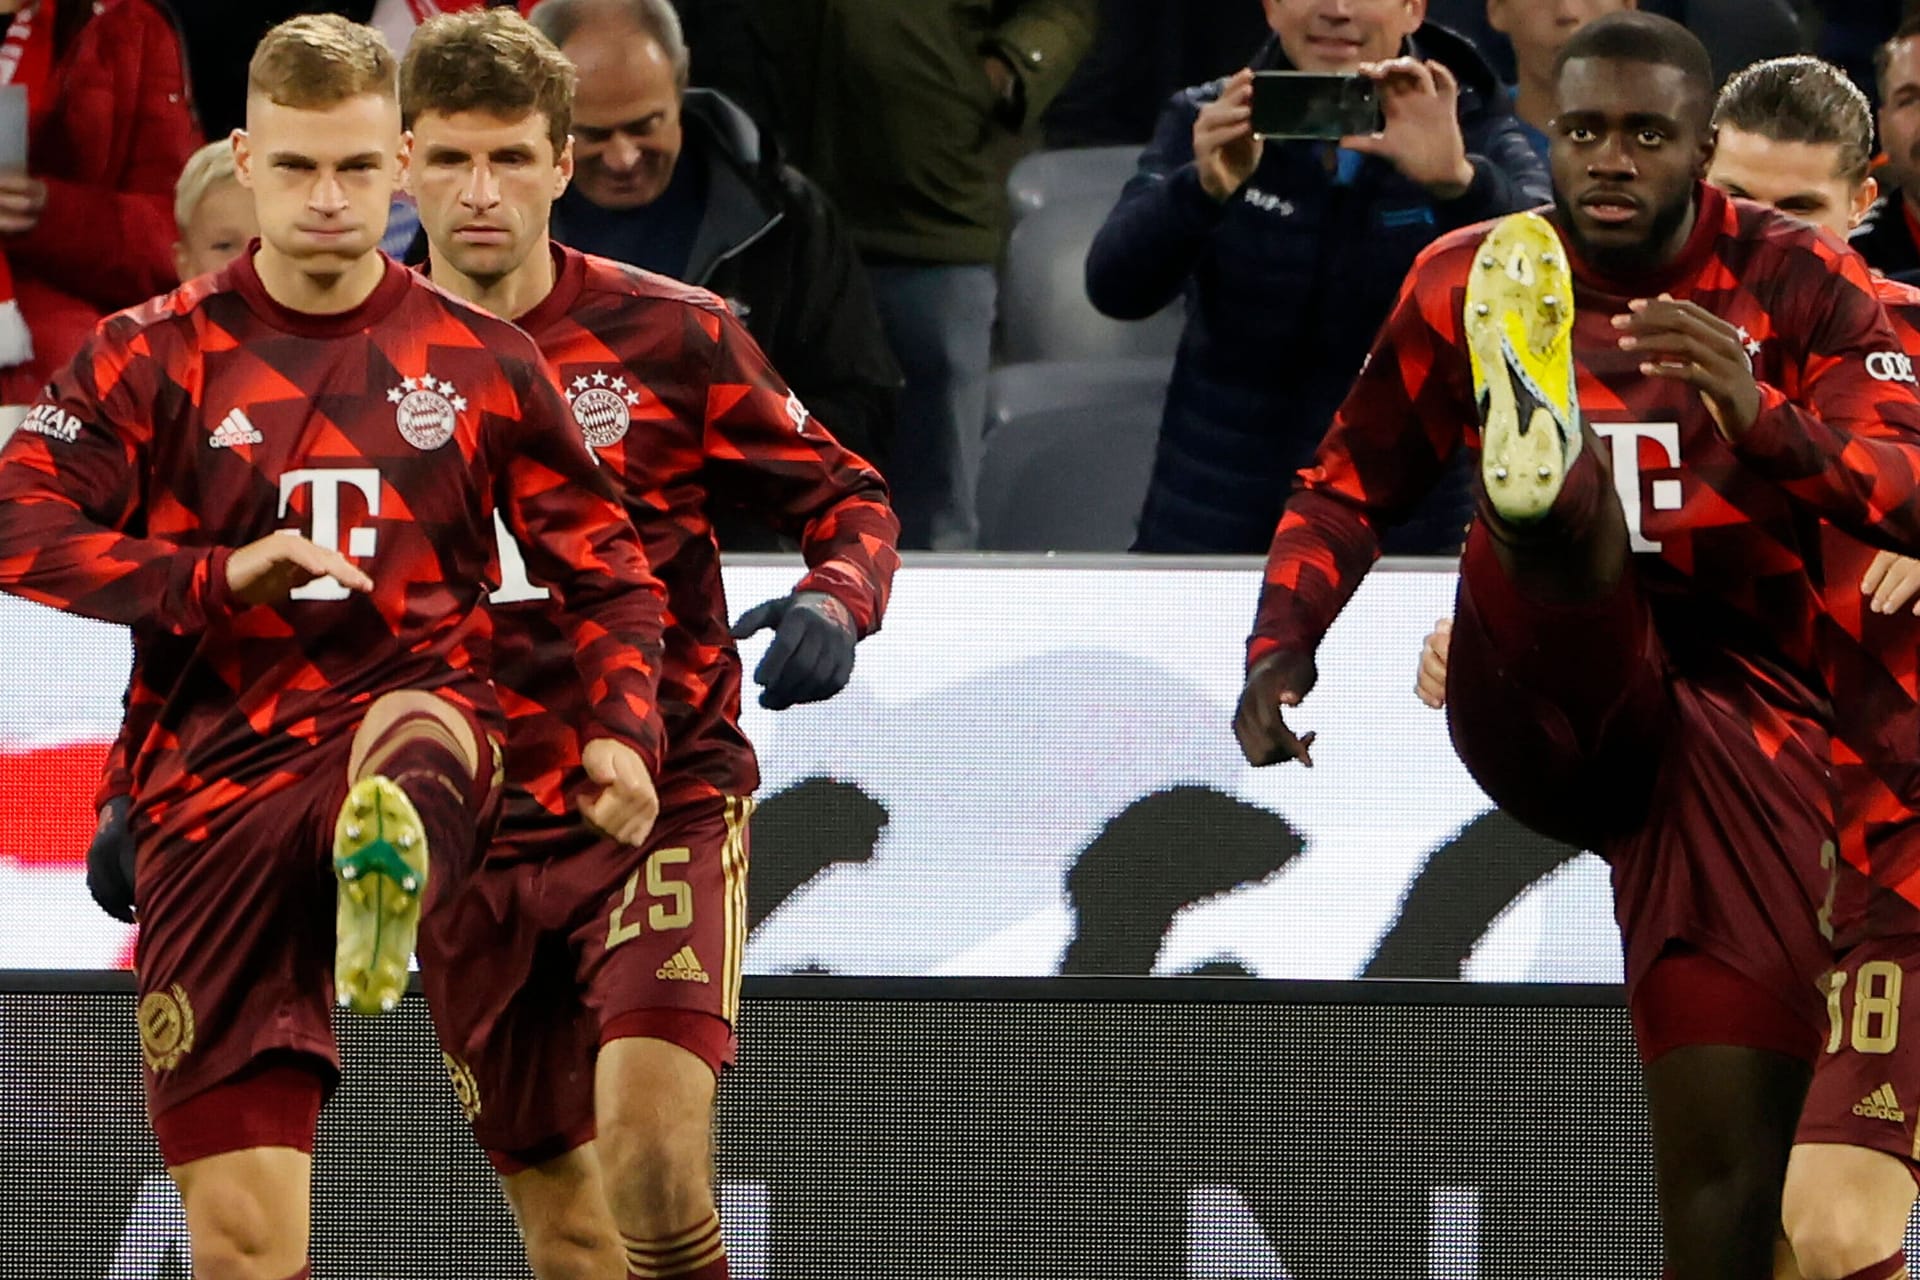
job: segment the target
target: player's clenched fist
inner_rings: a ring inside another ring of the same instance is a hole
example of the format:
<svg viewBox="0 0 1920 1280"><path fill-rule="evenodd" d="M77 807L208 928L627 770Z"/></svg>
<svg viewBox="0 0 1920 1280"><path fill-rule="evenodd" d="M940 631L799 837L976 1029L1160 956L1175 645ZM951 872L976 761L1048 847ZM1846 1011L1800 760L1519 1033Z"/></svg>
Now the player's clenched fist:
<svg viewBox="0 0 1920 1280"><path fill-rule="evenodd" d="M226 564L227 584L235 597L249 606L285 600L293 591L321 577L330 578L349 590L370 592L374 581L343 555L290 532L277 532L233 551Z"/></svg>
<svg viewBox="0 0 1920 1280"><path fill-rule="evenodd" d="M1267 655L1250 668L1234 722L1235 732L1245 757L1251 765L1262 766L1298 759L1311 768L1310 748L1316 734L1295 735L1283 720L1281 706L1296 706L1317 681L1317 670L1311 656L1281 652Z"/></svg>
<svg viewBox="0 0 1920 1280"><path fill-rule="evenodd" d="M580 797L579 808L585 820L599 832L625 845L640 845L651 831L659 814L659 802L652 779L641 756L628 744L609 739L597 739L587 744L582 754L583 767L590 781L598 786L598 791Z"/></svg>
<svg viewBox="0 0 1920 1280"><path fill-rule="evenodd" d="M1416 694L1423 703L1434 709L1444 708L1446 700L1446 687L1451 626L1451 618L1442 618L1436 621L1435 628L1425 639L1416 684Z"/></svg>

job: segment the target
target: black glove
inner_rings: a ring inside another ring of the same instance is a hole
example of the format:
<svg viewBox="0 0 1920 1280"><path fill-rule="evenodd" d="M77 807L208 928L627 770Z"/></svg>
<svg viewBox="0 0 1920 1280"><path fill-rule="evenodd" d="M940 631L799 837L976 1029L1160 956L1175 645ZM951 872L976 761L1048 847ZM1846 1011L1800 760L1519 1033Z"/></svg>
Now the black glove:
<svg viewBox="0 0 1920 1280"><path fill-rule="evenodd" d="M120 796L109 800L100 812L98 827L87 853L87 888L95 901L109 916L126 923L135 923L135 849L129 827L130 797Z"/></svg>
<svg viewBox="0 0 1920 1280"><path fill-rule="evenodd" d="M753 675L762 688L759 704L771 710L825 700L844 688L853 670L857 632L848 608L832 596L819 592L802 592L762 603L746 612L733 626L731 634L737 641L768 627L776 628L774 638Z"/></svg>

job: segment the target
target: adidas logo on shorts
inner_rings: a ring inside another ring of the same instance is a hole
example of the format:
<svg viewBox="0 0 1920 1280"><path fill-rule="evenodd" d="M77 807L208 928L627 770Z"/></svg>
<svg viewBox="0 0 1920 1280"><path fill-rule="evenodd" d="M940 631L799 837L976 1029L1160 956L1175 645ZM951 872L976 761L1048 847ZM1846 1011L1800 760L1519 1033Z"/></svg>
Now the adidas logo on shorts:
<svg viewBox="0 0 1920 1280"><path fill-rule="evenodd" d="M700 964L691 946L687 945L681 948L656 971L656 977L665 980L690 981L705 984L710 983L710 976Z"/></svg>
<svg viewBox="0 0 1920 1280"><path fill-rule="evenodd" d="M1899 1123L1905 1123L1905 1113L1898 1103L1896 1094L1890 1084L1883 1084L1870 1095L1854 1105L1851 1110L1856 1116Z"/></svg>

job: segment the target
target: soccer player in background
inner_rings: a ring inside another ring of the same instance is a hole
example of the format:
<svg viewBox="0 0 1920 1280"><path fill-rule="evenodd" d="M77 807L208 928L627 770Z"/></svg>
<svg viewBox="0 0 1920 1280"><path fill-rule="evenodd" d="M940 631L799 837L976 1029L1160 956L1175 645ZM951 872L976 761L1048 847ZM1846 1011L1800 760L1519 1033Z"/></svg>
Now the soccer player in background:
<svg viewBox="0 0 1920 1280"><path fill-rule="evenodd" d="M1236 730L1251 763L1307 758L1312 735L1295 736L1281 715L1312 689L1316 645L1372 560L1379 526L1413 501L1458 446L1479 447L1483 496L1463 560L1450 657L1449 725L1462 758L1492 799L1544 834L1603 852L1611 864L1635 1038L1645 1066L1667 1266L1679 1278L1770 1276L1789 1151L1823 1023L1819 982L1832 956L1821 912L1835 881L1826 691L1819 644L1824 610L1819 519L1898 551L1920 545L1920 404L1864 263L1802 222L1726 198L1700 181L1712 156L1712 70L1699 40L1666 19L1633 13L1600 19L1574 36L1561 56L1551 157L1557 198L1552 223L1528 213L1442 239L1423 258L1274 538Z"/></svg>
<svg viewBox="0 0 1920 1280"><path fill-rule="evenodd" d="M579 437L534 345L514 328L456 300L376 252L389 201L405 165L393 56L373 30L329 16L296 18L270 31L251 60L247 129L234 137L238 177L254 194L262 240L222 271L105 321L0 454L0 589L72 612L145 628L136 689L142 733L129 754L139 875L138 1018L152 1128L184 1201L197 1277L269 1280L306 1275L312 1142L318 1111L339 1070L329 1015L333 996L369 1014L398 1000L428 878L443 897L469 873L495 801L502 714L486 678L491 626L483 601L498 508L567 618L593 698L588 771L603 785L581 798L592 820L626 840L644 837L657 805L650 777L664 750L656 696L664 597L631 526Z"/></svg>
<svg viewBox="0 0 1920 1280"><path fill-rule="evenodd" d="M713 1195L713 1113L717 1076L732 1060L746 930L747 823L759 778L754 752L738 727L741 669L733 638L775 626L775 639L756 674L771 709L831 697L849 680L856 641L879 627L895 566L898 526L879 476L810 415L720 300L706 291L552 244L548 212L571 176L572 66L542 35L506 9L434 17L416 32L401 69L401 103L414 143L409 180L427 236L434 282L526 329L557 371L585 437L619 490L669 594L661 699L670 746L659 780L661 818L647 842L602 838L572 815L565 799L579 781L579 732L592 710L548 608L538 600L499 604L496 679L509 714L504 817L483 866L457 898L435 904L420 938L423 982L458 1095L514 1209L536 1275L720 1278L728 1271ZM799 539L809 568L790 595L751 609L731 635L711 512L729 507L766 520Z"/></svg>
<svg viewBox="0 0 1920 1280"><path fill-rule="evenodd" d="M1920 1033L1901 1041L1903 973L1920 961L1920 912L1899 890L1913 870L1920 791L1914 748L1920 741L1920 704L1910 691L1920 648L1920 622L1906 608L1920 589L1920 562L1870 547L1829 526L1820 532L1829 616L1820 622L1821 667L1832 696L1835 721L1834 769L1843 864L1829 914L1841 960L1827 980L1829 1031L1802 1114L1786 1179L1783 1214L1800 1275L1807 1280L1886 1280L1907 1275L1902 1242L1915 1197L1915 1122L1920 1116ZM1707 180L1731 196L1752 199L1804 219L1844 240L1875 201L1873 113L1866 97L1839 68L1811 57L1794 56L1758 63L1733 76L1721 91L1714 117L1716 147ZM1909 359L1920 357L1920 291L1875 273L1874 286ZM1418 692L1432 706L1442 706L1446 691L1447 630L1443 625L1426 639Z"/></svg>

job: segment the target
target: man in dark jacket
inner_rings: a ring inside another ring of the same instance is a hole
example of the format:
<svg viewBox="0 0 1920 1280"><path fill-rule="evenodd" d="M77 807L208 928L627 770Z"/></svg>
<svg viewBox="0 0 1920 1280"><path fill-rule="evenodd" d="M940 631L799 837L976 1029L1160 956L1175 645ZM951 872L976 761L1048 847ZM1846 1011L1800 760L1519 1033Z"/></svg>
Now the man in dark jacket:
<svg viewBox="0 0 1920 1280"><path fill-rule="evenodd" d="M1880 175L1881 195L1849 242L1873 267L1890 276L1912 281L1920 270L1920 16L1906 19L1874 55L1875 80L1879 94L1878 126L1886 163Z"/></svg>
<svg viewBox="0 0 1920 1280"><path fill-rule="evenodd" d="M1422 21L1426 0L1263 0L1275 37L1255 58L1253 68L1347 73L1364 67L1381 82L1386 131L1333 143L1257 140L1250 127L1251 70L1176 95L1087 258L1088 295L1100 310L1121 319L1147 317L1184 292L1189 313L1164 411L1158 456L1135 547L1145 551L1255 554L1267 548L1296 471L1310 461L1418 251L1449 229L1549 201L1549 182L1489 68L1467 42ZM1460 545L1469 512L1466 470L1458 467L1418 514L1388 537L1390 552L1442 552Z"/></svg>
<svg viewBox="0 0 1920 1280"><path fill-rule="evenodd" d="M987 383L998 286L996 270L1011 225L1005 184L1015 160L1031 145L1036 123L1092 42L1097 0L757 0L763 30L780 55L787 132L800 161L843 212L870 272L887 331L905 374L895 467L888 475L905 548L966 551L977 542L976 490L986 424Z"/></svg>
<svg viewBox="0 0 1920 1280"><path fill-rule="evenodd" d="M678 20L668 0L545 0L530 17L581 72L573 125L576 171L572 185L553 208L553 235L568 245L709 288L727 301L810 411L847 446L885 471L900 377L859 258L835 211L814 183L782 162L775 145L738 106L717 92L686 88L688 53Z"/></svg>

